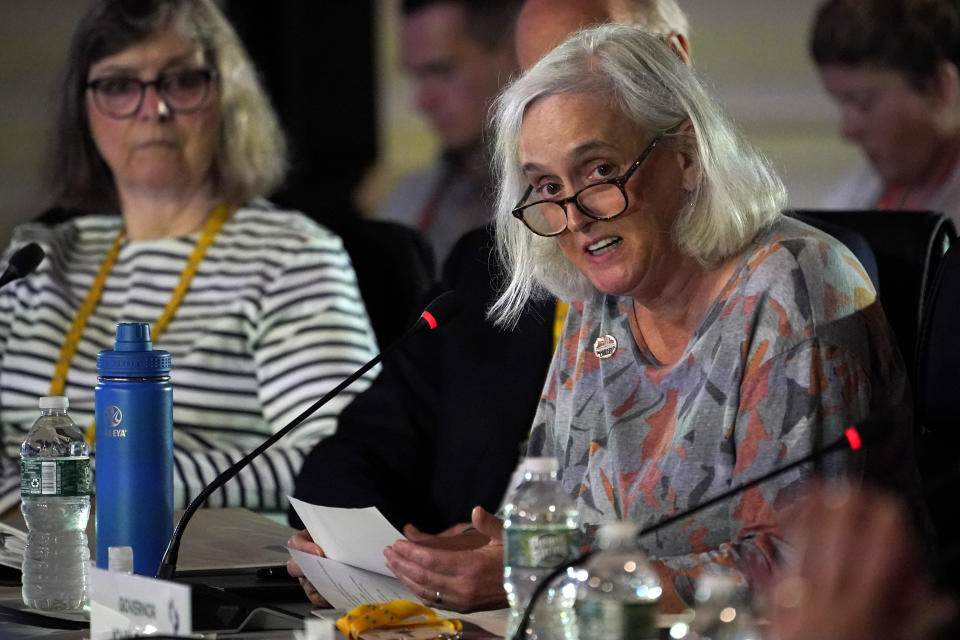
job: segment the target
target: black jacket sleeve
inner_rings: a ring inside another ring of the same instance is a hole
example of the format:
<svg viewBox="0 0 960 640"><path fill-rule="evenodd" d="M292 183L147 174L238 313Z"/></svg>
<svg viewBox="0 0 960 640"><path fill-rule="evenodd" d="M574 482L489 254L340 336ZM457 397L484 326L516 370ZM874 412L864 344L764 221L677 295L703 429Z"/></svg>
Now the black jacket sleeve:
<svg viewBox="0 0 960 640"><path fill-rule="evenodd" d="M503 331L486 320L485 314L498 286L498 272L491 253L491 231L485 227L463 236L444 266L445 285L456 289L464 301L464 311L445 327L416 337L386 361L378 380L341 413L336 434L320 442L306 459L297 482L295 496L313 504L346 507L376 506L398 528L409 522L426 531L438 531L458 522L469 522L471 508L478 504L492 511L498 507L534 415L551 354L554 304L550 302L531 305L515 331ZM301 526L291 510L291 524Z"/></svg>

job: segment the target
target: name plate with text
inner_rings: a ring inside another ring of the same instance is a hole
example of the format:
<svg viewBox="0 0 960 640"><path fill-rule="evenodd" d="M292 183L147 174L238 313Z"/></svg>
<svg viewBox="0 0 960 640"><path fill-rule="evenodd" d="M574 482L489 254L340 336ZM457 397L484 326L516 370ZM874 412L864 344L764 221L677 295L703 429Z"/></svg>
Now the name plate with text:
<svg viewBox="0 0 960 640"><path fill-rule="evenodd" d="M139 634L189 635L192 631L190 588L185 585L143 576L103 570L91 565L90 570L91 600L90 604L91 640L102 640Z"/></svg>

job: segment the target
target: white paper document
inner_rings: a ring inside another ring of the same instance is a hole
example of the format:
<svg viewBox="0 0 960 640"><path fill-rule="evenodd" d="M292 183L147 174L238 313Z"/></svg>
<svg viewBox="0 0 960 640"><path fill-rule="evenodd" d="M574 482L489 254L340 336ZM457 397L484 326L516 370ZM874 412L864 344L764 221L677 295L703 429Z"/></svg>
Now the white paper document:
<svg viewBox="0 0 960 640"><path fill-rule="evenodd" d="M418 598L398 579L367 571L289 548L292 556L317 590L338 612L329 617L330 610L316 610L315 615L336 619L345 612L365 603L385 602L396 599L403 599L417 602ZM456 618L473 623L495 635L504 636L509 609L462 614L433 607L441 617Z"/></svg>
<svg viewBox="0 0 960 640"><path fill-rule="evenodd" d="M418 601L417 596L395 577L368 571L299 551L290 549L291 555L317 590L333 608L350 610L364 603L374 603L400 599Z"/></svg>
<svg viewBox="0 0 960 640"><path fill-rule="evenodd" d="M393 578L392 572L386 567L382 549L405 537L374 507L362 508L338 508L313 505L291 497L290 502L315 541L324 551L326 558Z"/></svg>

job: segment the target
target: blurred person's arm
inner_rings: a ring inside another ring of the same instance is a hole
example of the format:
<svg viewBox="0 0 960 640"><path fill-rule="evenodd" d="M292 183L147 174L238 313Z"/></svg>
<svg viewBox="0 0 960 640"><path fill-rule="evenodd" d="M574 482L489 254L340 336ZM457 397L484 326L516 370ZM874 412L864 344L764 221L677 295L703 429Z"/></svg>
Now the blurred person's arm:
<svg viewBox="0 0 960 640"><path fill-rule="evenodd" d="M922 546L902 503L891 495L867 489L817 487L807 497L787 528L787 537L793 548L788 561L779 571L765 594L771 636L776 640L828 639L833 640L919 640L929 638L956 614L956 602L935 591L921 561Z"/></svg>

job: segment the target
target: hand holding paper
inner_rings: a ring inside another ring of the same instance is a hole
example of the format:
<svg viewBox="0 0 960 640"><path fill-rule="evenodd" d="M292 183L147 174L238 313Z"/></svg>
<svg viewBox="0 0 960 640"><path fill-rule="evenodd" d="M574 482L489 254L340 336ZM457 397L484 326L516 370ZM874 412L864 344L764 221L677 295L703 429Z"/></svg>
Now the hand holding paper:
<svg viewBox="0 0 960 640"><path fill-rule="evenodd" d="M369 571L392 577L393 573L387 568L382 553L382 549L405 537L392 526L375 507L356 509L316 506L291 497L290 502L317 544L322 548L327 558Z"/></svg>
<svg viewBox="0 0 960 640"><path fill-rule="evenodd" d="M420 598L396 578L386 566L383 551L404 538L375 508L351 509L324 507L309 504L291 497L290 501L316 543L322 548L326 558L294 549L289 550L293 559L316 590L332 607L339 609L351 609L363 603L380 603L399 599L417 602ZM503 633L506 619L505 609L456 617L473 622L493 633ZM470 548L482 543L471 538ZM456 616L453 612L443 611L445 615Z"/></svg>
<svg viewBox="0 0 960 640"><path fill-rule="evenodd" d="M335 608L353 608L364 603L402 599L417 600L416 595L412 593L397 580L386 566L382 549L404 537L374 508L350 509L316 506L291 497L290 501L316 544L323 549L325 558L290 548L291 556L322 598Z"/></svg>

